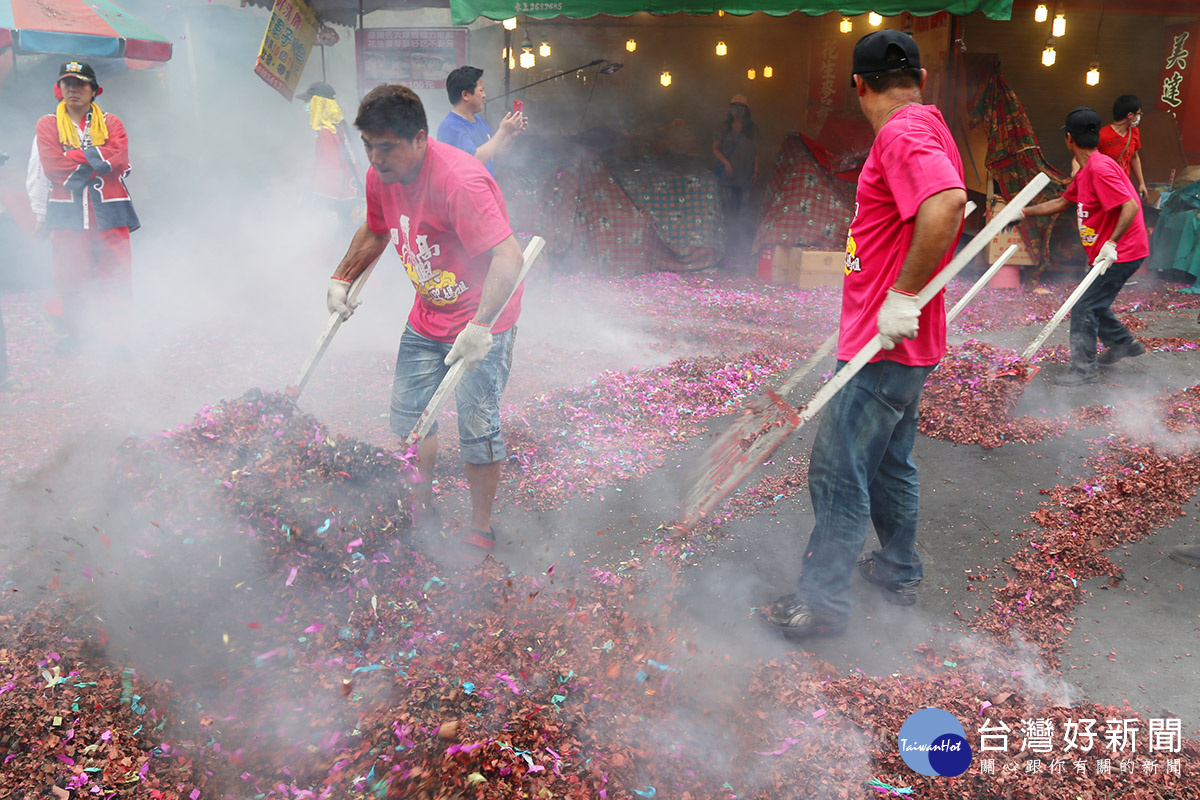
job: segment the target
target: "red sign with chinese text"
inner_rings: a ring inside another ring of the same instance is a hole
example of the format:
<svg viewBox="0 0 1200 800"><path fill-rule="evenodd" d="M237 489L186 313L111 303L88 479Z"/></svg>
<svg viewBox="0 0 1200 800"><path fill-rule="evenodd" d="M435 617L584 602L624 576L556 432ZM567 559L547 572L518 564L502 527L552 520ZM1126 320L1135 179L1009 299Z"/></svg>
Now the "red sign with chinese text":
<svg viewBox="0 0 1200 800"><path fill-rule="evenodd" d="M356 31L356 45L360 94L364 94L375 86L384 83L400 83L416 91L444 89L448 73L467 62L467 30L463 28L375 28Z"/></svg>
<svg viewBox="0 0 1200 800"><path fill-rule="evenodd" d="M1185 153L1190 164L1200 160L1200 96L1200 73L1192 64L1200 54L1196 52L1200 45L1200 23L1186 23L1167 27L1161 64L1161 69L1156 106L1173 114L1177 120Z"/></svg>

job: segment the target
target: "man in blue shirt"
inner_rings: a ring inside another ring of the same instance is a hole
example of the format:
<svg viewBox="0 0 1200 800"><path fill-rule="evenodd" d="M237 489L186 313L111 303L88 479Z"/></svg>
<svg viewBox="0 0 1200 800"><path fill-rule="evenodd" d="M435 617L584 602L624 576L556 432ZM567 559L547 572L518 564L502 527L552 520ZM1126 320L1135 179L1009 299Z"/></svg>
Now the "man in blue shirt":
<svg viewBox="0 0 1200 800"><path fill-rule="evenodd" d="M482 114L487 96L481 78L484 70L471 66L463 66L452 71L447 77L446 86L448 97L453 108L440 125L437 132L437 141L454 146L477 157L494 176L493 157L507 151L513 141L524 129L526 121L522 112L508 112L500 123L499 130L494 136Z"/></svg>

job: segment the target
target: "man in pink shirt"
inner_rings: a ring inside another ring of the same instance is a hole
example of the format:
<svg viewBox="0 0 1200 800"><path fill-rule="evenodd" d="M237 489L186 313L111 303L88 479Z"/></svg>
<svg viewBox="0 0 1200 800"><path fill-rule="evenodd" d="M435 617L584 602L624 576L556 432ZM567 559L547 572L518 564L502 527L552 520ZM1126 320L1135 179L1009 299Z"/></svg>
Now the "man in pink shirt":
<svg viewBox="0 0 1200 800"><path fill-rule="evenodd" d="M327 308L348 320L354 309L348 301L349 284L392 243L417 293L399 345L390 414L392 432L407 437L450 366L462 358L468 370L456 392L460 446L472 499L472 521L462 535L466 543L489 553L494 546L492 510L505 450L500 430L499 400L508 378L522 292L519 288L505 307L501 308L517 281L523 262L522 250L511 229L501 190L483 165L469 153L429 139L426 114L416 93L401 85L381 85L362 99L356 120L370 164L366 180L367 217L332 276L327 295ZM438 447L437 427L418 446L419 468L424 481L414 489L413 519L417 528L439 533L443 525L433 505L432 484ZM499 318L491 330L484 321L499 312Z"/></svg>
<svg viewBox="0 0 1200 800"><path fill-rule="evenodd" d="M1044 216L1060 213L1075 205L1079 233L1089 262L1094 266L1103 261L1108 267L1079 299L1071 311L1070 332L1071 368L1053 378L1057 385L1075 386L1096 382L1099 366L1108 366L1126 357L1142 355L1146 349L1113 314L1110 306L1125 283L1139 268L1149 249L1141 202L1129 178L1115 160L1098 151L1102 121L1093 109L1079 106L1068 114L1064 129L1068 149L1081 167L1061 197L1023 209L1023 216ZM1108 348L1097 357L1097 338Z"/></svg>
<svg viewBox="0 0 1200 800"><path fill-rule="evenodd" d="M842 633L853 603L851 580L857 562L860 576L879 587L888 602L911 606L923 571L915 546L919 498L917 469L911 457L917 426L919 400L926 377L945 352L945 311L941 292L922 310L915 295L950 259L961 232L966 196L961 159L952 136L936 107L922 105L921 89L926 75L915 40L901 31L883 30L863 36L854 48L852 81L862 109L877 134L858 182L856 210L847 241L838 354L838 369L877 335L885 349L833 397L822 415L812 449L809 484L816 521L805 551L797 593L781 597L767 609L767 620L789 638ZM859 562L859 556L873 522L881 547Z"/></svg>

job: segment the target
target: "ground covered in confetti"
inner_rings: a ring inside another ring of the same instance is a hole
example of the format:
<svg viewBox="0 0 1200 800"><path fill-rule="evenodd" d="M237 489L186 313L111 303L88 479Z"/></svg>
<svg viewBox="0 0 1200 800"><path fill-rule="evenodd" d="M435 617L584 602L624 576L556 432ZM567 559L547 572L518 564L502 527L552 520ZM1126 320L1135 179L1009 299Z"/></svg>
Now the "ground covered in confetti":
<svg viewBox="0 0 1200 800"><path fill-rule="evenodd" d="M269 389L231 393L161 431L114 436L95 453L59 440L47 424L19 436L52 454L24 467L6 496L9 557L0 572L0 798L45 797L53 784L73 797L204 798L733 798L913 796L939 798L1044 797L1048 779L1061 797L1194 797L1200 758L1194 719L1182 730L1124 708L1085 702L1067 707L1012 668L1013 654L1032 647L1046 676L1054 675L1087 579L1124 580L1109 550L1145 537L1179 514L1200 484L1198 387L1162 392L1153 401L1164 423L1135 437L1117 424L1125 408L1087 405L1048 418L1014 416L1026 375L1015 351L971 338L954 346L927 386L921 432L966 446L1007 447L1090 430L1097 440L1083 480L1046 487L1017 552L978 580L990 590L961 630L979 638L973 648L924 647L906 672L882 676L847 671L801 650L734 670L714 666L708 644L671 620L689 568L679 553L723 547L731 520L749 520L804 494L804 456L779 457L692 533L647 530L632 558L564 561L533 573L464 557L452 536L415 535L404 503L415 475L409 454L347 429L379 424L344 397L313 398L316 416ZM812 350L836 314L835 297L703 279L656 276L627 282L566 279L552 286L556 295L585 295L639 330L662 350L655 364L610 367L546 389L537 370L567 353L558 338L526 353L530 370L514 377L505 424L511 453L500 500L539 515L639 484ZM925 778L906 768L897 751L896 734L909 714L932 705L1007 737L961 778ZM1031 769L1029 746L1039 729L1093 719L1097 748L1136 733L1139 755L1080 772L1072 762ZM1012 329L1048 320L1065 292L986 293L960 317L961 334ZM1117 311L1128 315L1175 309L1181 297L1163 288L1131 295ZM15 432L21 416L50 419L54 380L48 376L4 424ZM449 441L437 492L441 503L461 502L464 484ZM335 367L343 383L383 369L364 359ZM1155 353L1188 355L1194 340L1146 339ZM74 406L89 414L117 391L99 384ZM1062 346L1046 349L1041 364L1062 363Z"/></svg>

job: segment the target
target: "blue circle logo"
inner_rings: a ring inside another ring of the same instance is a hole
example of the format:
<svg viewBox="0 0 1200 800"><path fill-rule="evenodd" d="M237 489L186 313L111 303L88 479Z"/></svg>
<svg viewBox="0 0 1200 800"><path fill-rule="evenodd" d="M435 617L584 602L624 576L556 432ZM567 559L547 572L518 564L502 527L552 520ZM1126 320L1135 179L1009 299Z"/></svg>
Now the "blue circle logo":
<svg viewBox="0 0 1200 800"><path fill-rule="evenodd" d="M901 727L898 736L899 751L906 765L915 772L925 775L951 777L961 775L969 768L972 757L972 750L965 737L965 731L958 719L948 712L938 708L927 708L912 713Z"/></svg>

